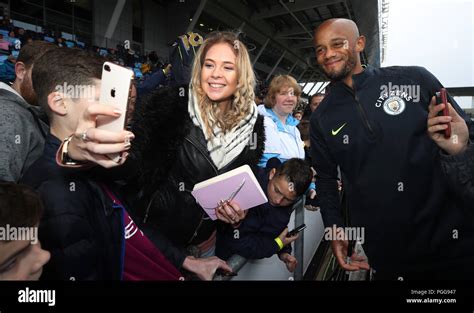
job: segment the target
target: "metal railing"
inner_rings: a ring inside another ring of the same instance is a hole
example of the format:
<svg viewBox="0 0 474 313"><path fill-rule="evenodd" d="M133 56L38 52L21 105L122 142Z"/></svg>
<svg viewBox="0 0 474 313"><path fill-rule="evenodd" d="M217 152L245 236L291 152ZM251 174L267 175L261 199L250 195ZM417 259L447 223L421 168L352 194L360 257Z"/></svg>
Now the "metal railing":
<svg viewBox="0 0 474 313"><path fill-rule="evenodd" d="M299 261L295 270L294 275L294 280L302 280L304 273L303 263L304 251L304 232L300 232L298 239L294 243L294 254L295 258ZM294 221L295 227L304 223L304 213L305 197L303 197L293 205L295 213L295 217ZM235 254L230 257L226 262L232 268L233 272L238 273L245 265L249 260L239 255ZM222 276L216 275L213 280L216 281L225 281L232 280L233 276Z"/></svg>

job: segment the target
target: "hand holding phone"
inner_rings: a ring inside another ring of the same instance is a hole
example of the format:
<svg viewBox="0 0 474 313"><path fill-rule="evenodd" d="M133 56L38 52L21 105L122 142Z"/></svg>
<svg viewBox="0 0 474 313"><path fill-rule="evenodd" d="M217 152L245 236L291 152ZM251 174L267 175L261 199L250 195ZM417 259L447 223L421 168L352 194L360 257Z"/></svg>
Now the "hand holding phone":
<svg viewBox="0 0 474 313"><path fill-rule="evenodd" d="M441 88L439 92L436 92L436 104L444 103L445 105L444 109L443 110L439 115L449 116L449 110L448 105L447 92L445 88ZM451 137L451 124L447 122L447 127L444 131L444 137L447 139Z"/></svg>
<svg viewBox="0 0 474 313"><path fill-rule="evenodd" d="M287 233L286 237L290 237L294 236L305 229L307 225L303 224L299 226Z"/></svg>
<svg viewBox="0 0 474 313"><path fill-rule="evenodd" d="M134 74L132 70L123 67L110 62L104 62L101 81L100 104L113 106L116 109L120 110L122 113L118 118L109 116L98 116L96 121L97 123L97 128L100 129L115 132L122 132L125 128L128 116L127 115L131 101L131 91ZM120 154L108 154L107 156L112 160L118 163L120 162Z"/></svg>

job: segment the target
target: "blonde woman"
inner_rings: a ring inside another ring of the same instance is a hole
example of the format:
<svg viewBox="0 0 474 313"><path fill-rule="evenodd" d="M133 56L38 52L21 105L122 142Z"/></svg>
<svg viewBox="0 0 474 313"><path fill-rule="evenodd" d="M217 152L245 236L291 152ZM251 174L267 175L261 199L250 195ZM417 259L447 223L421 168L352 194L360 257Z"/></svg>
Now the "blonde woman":
<svg viewBox="0 0 474 313"><path fill-rule="evenodd" d="M129 153L128 168L133 164L130 176L138 172L139 184L127 184L127 192L136 194L139 199L135 202L133 216L140 228L160 249L167 258L178 268L194 272L200 279L211 279L217 268L230 269L224 261L212 256L215 242L216 225L196 202L190 192L195 184L245 164L256 166L263 153L264 137L263 117L259 115L254 99L255 78L247 49L234 33L228 32L215 32L208 36L195 56L190 85L174 88L163 88L152 92L136 105L132 130L135 137ZM113 115L105 107L90 109L78 126L77 134L87 133L87 143L74 139L67 154L74 160L88 160L109 168L110 162L103 162L103 153L123 152L125 137L131 135L106 133L95 128L95 114ZM216 212L218 219L226 223L237 224L246 216L234 201L217 208Z"/></svg>

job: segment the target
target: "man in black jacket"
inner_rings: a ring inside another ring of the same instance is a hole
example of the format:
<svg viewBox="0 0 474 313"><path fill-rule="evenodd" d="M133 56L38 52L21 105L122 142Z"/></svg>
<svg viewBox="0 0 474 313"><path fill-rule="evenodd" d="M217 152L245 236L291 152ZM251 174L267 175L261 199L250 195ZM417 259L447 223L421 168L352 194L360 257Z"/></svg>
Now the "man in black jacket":
<svg viewBox="0 0 474 313"><path fill-rule="evenodd" d="M377 279L474 279L474 274L471 264L474 260L474 227L472 210L462 205L458 197L451 192L442 171L439 158L439 149L427 134L428 106L436 93L442 86L436 78L424 68L416 67L363 68L359 56L365 45L365 38L360 36L356 25L352 21L343 19L331 19L320 25L315 34L316 58L325 73L332 81L327 95L311 118L311 144L313 163L318 175L318 192L325 227L344 227L339 199L337 191L337 169L339 165L344 181L351 226L364 228L365 237L363 246ZM358 270L369 265L354 256L348 260L348 241L333 237L332 248L340 266L347 270ZM474 129L470 121L464 119L470 130L470 137L474 139ZM465 116L451 97L451 103L460 116ZM468 141L456 133L457 129L453 126L453 138Z"/></svg>

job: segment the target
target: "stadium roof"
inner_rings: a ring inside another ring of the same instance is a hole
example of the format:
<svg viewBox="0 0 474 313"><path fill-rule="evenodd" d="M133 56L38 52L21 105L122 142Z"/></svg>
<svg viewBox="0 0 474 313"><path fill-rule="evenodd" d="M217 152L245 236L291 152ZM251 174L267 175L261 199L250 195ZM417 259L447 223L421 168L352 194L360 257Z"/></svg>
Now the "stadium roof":
<svg viewBox="0 0 474 313"><path fill-rule="evenodd" d="M195 30L205 34L213 30L236 29L242 30L242 39L249 47L252 58L255 62L254 66L260 80L270 79L272 75L290 73L301 82L326 80L316 65L312 40L314 30L322 21L332 18L348 18L354 20L358 25L361 33L367 37L367 46L363 57L368 63L376 66L380 65L379 13L378 6L378 0L280 0L243 0L233 1L211 0L201 0L200 4L195 15L199 17L193 24Z"/></svg>

